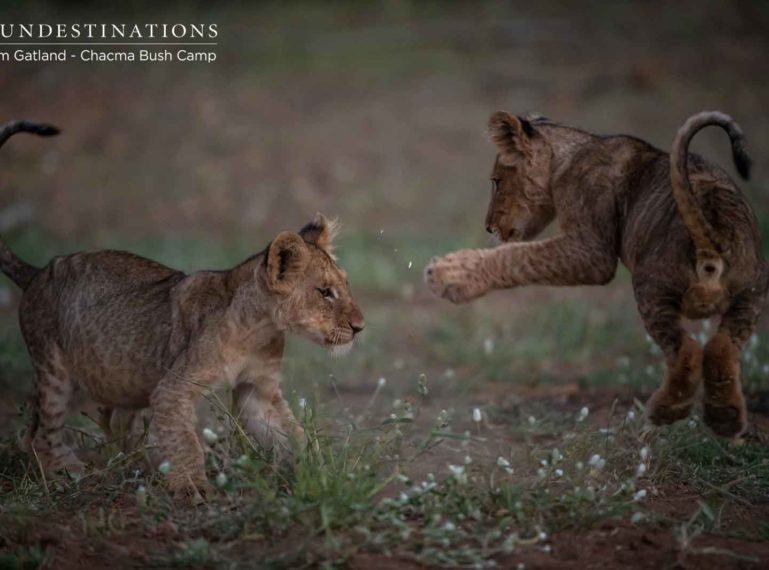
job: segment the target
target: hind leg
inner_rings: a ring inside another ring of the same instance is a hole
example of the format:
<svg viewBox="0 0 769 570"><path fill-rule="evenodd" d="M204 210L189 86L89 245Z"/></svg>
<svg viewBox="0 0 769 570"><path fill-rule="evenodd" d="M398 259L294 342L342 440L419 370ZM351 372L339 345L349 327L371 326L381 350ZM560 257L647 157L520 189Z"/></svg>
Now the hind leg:
<svg viewBox="0 0 769 570"><path fill-rule="evenodd" d="M671 423L686 418L692 409L697 391L702 378L702 365L703 351L696 341L689 336L681 325L680 306L680 297L670 290L645 284L633 283L639 310L648 333L665 354L667 367L666 376L662 385L651 397L646 405L646 415L650 422L656 425Z"/></svg>
<svg viewBox="0 0 769 570"><path fill-rule="evenodd" d="M84 465L64 441L64 422L75 392L75 386L62 362L61 356L58 348L52 348L43 361L34 361L35 375L35 394L33 400L33 416L32 423L25 437L25 448L38 461L45 472L50 473L61 470L66 470L73 474L82 474Z"/></svg>
<svg viewBox="0 0 769 570"><path fill-rule="evenodd" d="M732 304L723 317L717 333L710 339L705 348L703 368L704 380L704 421L718 435L726 437L737 437L744 432L747 426L747 412L740 380L740 353L753 332L760 313L764 298L762 288L756 288L735 298Z"/></svg>

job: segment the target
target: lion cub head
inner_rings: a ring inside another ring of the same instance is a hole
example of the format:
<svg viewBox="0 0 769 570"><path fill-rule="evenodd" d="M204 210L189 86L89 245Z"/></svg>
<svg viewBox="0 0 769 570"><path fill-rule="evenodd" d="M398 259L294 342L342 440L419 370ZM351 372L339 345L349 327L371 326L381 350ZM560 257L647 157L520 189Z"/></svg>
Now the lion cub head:
<svg viewBox="0 0 769 570"><path fill-rule="evenodd" d="M489 132L491 139L497 146L498 153L491 176L492 192L485 223L487 231L502 241L524 241L537 237L554 218L555 210L549 186L550 179L551 147L542 134L527 120L498 110L489 119Z"/></svg>
<svg viewBox="0 0 769 570"><path fill-rule="evenodd" d="M283 232L277 235L267 248L263 268L263 278L268 297L266 302L274 323L279 328L308 338L336 353L345 353L352 345L354 336L364 328L364 318L350 291L345 271L338 266L331 252L336 225L329 221L320 213L314 219L297 233Z"/></svg>

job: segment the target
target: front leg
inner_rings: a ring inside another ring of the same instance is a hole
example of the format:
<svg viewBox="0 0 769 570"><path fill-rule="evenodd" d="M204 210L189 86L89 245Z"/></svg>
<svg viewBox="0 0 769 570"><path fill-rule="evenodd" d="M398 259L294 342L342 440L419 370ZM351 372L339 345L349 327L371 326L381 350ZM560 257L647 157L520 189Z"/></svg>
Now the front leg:
<svg viewBox="0 0 769 570"><path fill-rule="evenodd" d="M260 443L264 448L276 448L280 450L291 450L291 440L298 441L304 433L302 428L294 416L288 404L283 397L279 384L280 379L277 371L255 374L245 374L236 386L234 391L236 416L240 419L246 432Z"/></svg>
<svg viewBox="0 0 769 570"><path fill-rule="evenodd" d="M210 487L205 475L204 452L195 430L195 404L204 385L208 385L207 378L201 374L195 374L190 368L179 366L171 370L159 383L153 392L150 399L153 413L153 421L160 459L169 462L168 485L172 493L195 496L206 492Z"/></svg>
<svg viewBox="0 0 769 570"><path fill-rule="evenodd" d="M431 260L425 270L425 280L429 288L437 295L456 303L468 301L481 296L494 289L508 288L532 284L551 285L586 285L605 284L613 278L617 263L617 257L611 246L577 236L564 235L536 242L507 244L491 249L462 250Z"/></svg>

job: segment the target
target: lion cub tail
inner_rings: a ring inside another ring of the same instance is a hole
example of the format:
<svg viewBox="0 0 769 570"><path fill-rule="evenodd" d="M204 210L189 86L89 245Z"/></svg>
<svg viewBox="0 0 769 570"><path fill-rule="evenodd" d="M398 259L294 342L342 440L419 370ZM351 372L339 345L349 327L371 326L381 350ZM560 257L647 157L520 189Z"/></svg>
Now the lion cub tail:
<svg viewBox="0 0 769 570"><path fill-rule="evenodd" d="M4 273L20 287L25 289L37 273L39 269L27 263L13 253L1 239L0 241L0 269ZM0 129L0 147L12 136L21 132L25 132L43 136L52 136L60 133L59 129L51 125L24 121L13 121Z"/></svg>
<svg viewBox="0 0 769 570"><path fill-rule="evenodd" d="M729 115L716 111L699 113L689 118L679 130L674 140L670 158L672 189L678 210L696 247L696 272L701 285L710 284L715 287L719 281L724 268L723 257L729 254L729 245L714 230L705 217L691 186L687 167L688 149L690 142L696 133L703 128L712 125L718 126L724 129L730 138L734 163L740 175L746 180L750 176L751 160L745 149L743 132L739 126Z"/></svg>
<svg viewBox="0 0 769 570"><path fill-rule="evenodd" d="M60 130L56 127L52 125L41 123L36 123L28 121L14 121L7 124L0 129L0 147L12 136L18 133L23 132L31 133L40 136L53 136L59 134Z"/></svg>

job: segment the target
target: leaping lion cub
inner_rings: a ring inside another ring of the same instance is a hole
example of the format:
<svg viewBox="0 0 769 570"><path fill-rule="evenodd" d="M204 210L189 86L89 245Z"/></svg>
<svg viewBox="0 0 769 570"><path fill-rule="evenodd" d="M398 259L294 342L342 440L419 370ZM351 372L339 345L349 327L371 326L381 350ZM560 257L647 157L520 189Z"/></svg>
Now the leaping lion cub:
<svg viewBox="0 0 769 570"><path fill-rule="evenodd" d="M20 307L20 324L35 371L32 423L25 437L26 447L37 456L45 470L82 471L83 464L63 441L62 430L68 406L78 390L110 409L139 409L151 406L160 456L170 461L169 484L172 491L193 492L207 488L203 452L194 427L194 405L203 389L225 381L233 385L237 406L247 431L262 441L302 432L281 393L278 375L287 331L304 336L334 351L345 351L364 326L363 316L351 295L346 275L330 254L333 227L320 213L298 233L283 231L266 248L228 271L200 271L188 275L139 256L119 251L97 251L56 257L42 269L22 261L0 242L0 269L24 290ZM0 144L14 133L24 131L44 135L56 134L56 128L28 123L13 123L0 132Z"/></svg>
<svg viewBox="0 0 769 570"><path fill-rule="evenodd" d="M540 117L518 117L498 111L490 117L490 135L499 150L491 177L493 188L486 221L487 230L509 244L492 249L461 250L432 260L424 273L431 291L455 303L469 301L495 289L529 285L602 285L612 280L619 259L630 269L637 304L648 333L663 350L667 361L667 378L647 403L647 415L655 425L684 419L691 410L698 387L704 377L704 419L714 432L723 436L738 436L746 429L746 408L740 385L740 352L755 328L769 285L769 268L762 255L756 220L748 202L730 178L717 166L687 151L691 139L701 128L715 124L728 132L737 169L747 179L751 162L744 149L742 131L730 117L719 112L703 112L689 118L679 131L669 154L631 136L599 136ZM681 318L701 319L720 315L719 329L703 349L682 329ZM559 236L529 243L555 219L561 228Z"/></svg>

